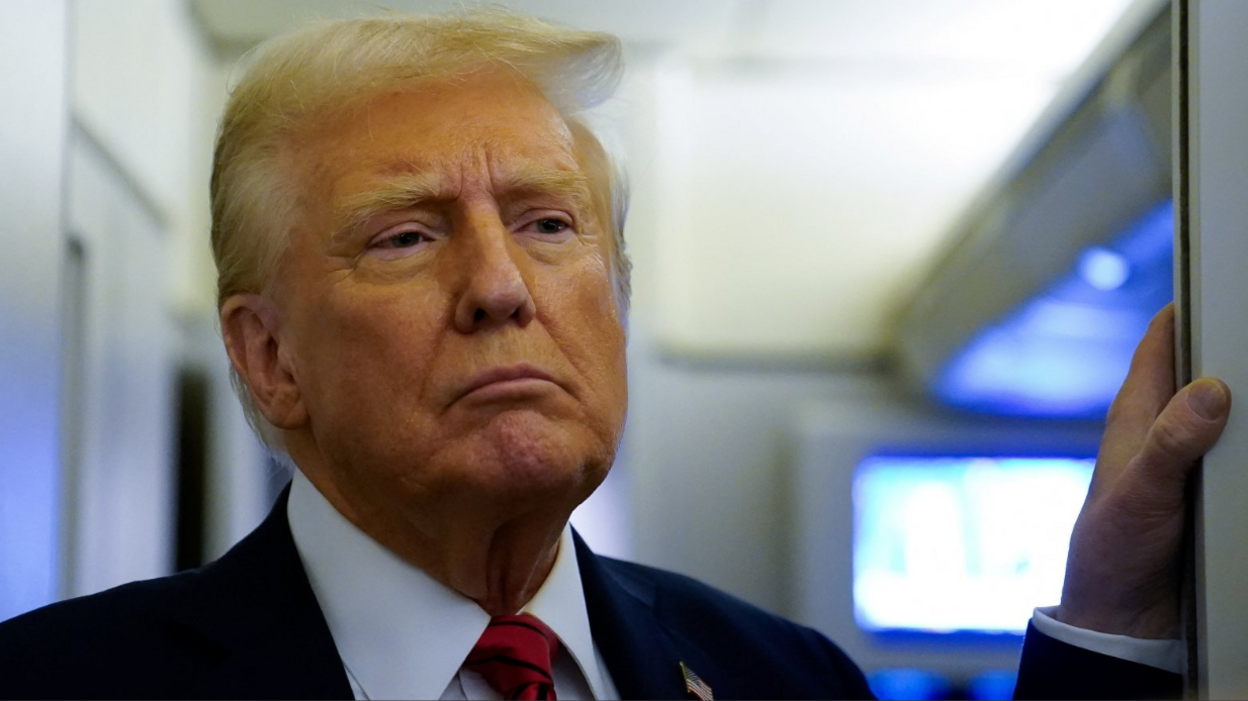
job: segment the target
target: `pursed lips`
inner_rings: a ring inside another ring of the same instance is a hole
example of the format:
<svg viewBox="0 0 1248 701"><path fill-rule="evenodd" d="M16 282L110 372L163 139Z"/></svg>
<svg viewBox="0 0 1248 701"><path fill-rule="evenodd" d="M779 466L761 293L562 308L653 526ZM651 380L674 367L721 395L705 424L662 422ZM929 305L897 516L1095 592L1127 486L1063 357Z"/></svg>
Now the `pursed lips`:
<svg viewBox="0 0 1248 701"><path fill-rule="evenodd" d="M479 395L490 393L508 394L512 391L523 391L527 386L542 383L552 384L568 391L565 387L542 369L529 364L491 368L475 376L458 396L456 401L475 394Z"/></svg>

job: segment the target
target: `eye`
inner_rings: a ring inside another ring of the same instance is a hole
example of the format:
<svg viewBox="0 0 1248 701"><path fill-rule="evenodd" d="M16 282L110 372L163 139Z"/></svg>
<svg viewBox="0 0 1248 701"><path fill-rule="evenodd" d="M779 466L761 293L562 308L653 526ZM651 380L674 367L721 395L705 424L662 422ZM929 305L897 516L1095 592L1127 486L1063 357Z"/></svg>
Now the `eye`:
<svg viewBox="0 0 1248 701"><path fill-rule="evenodd" d="M571 226L567 222L554 218L543 218L535 221L533 225L534 230L538 233L547 234L557 234L562 232Z"/></svg>
<svg viewBox="0 0 1248 701"><path fill-rule="evenodd" d="M433 236L413 227L409 222L391 228L376 236L369 244L369 248L374 254L387 259L405 257L423 249L425 244L434 240Z"/></svg>
<svg viewBox="0 0 1248 701"><path fill-rule="evenodd" d="M571 215L559 211L547 210L547 211L531 213L532 218L526 218L522 220L518 232L530 235L538 240L550 242L564 241L575 233L575 227Z"/></svg>
<svg viewBox="0 0 1248 701"><path fill-rule="evenodd" d="M419 232L413 231L402 231L389 236L381 240L378 245L384 248L396 249L413 247L425 239Z"/></svg>

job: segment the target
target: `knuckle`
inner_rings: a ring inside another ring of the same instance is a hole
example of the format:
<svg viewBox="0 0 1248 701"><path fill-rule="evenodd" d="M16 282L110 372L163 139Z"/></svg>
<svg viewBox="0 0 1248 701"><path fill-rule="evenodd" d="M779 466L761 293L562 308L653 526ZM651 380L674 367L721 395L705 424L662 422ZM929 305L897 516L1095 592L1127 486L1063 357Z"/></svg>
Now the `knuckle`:
<svg viewBox="0 0 1248 701"><path fill-rule="evenodd" d="M1147 443L1153 452L1164 458L1186 461L1193 459L1193 436L1191 430L1182 422L1171 416L1162 416L1153 426L1149 434Z"/></svg>
<svg viewBox="0 0 1248 701"><path fill-rule="evenodd" d="M1131 515L1131 522L1135 529L1155 527L1159 524L1167 524L1176 513L1181 513L1183 507L1182 472L1174 472L1164 475L1170 479L1144 479L1126 480L1115 490L1114 501L1119 510Z"/></svg>

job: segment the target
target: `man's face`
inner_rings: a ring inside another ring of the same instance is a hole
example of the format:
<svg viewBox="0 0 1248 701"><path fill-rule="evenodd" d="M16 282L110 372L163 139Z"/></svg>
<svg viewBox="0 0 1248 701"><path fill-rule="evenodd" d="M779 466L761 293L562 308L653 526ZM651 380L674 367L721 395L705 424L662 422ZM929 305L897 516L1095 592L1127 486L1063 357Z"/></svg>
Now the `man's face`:
<svg viewBox="0 0 1248 701"><path fill-rule="evenodd" d="M396 508L431 522L486 503L498 509L572 508L596 487L613 461L626 410L625 339L610 274L611 237L592 208L586 176L576 158L573 140L559 113L529 85L510 74L486 73L462 79L423 83L418 89L380 95L358 110L318 126L298 146L305 206L275 287L280 317L279 343L307 412L308 425L287 438L294 459L314 478L326 479L356 504Z"/></svg>

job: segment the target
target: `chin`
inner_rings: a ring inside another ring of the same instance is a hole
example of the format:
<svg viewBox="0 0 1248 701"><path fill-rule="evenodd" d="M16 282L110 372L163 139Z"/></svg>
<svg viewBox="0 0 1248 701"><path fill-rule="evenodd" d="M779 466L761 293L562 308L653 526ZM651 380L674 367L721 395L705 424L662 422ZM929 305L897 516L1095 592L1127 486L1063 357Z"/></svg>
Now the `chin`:
<svg viewBox="0 0 1248 701"><path fill-rule="evenodd" d="M602 482L614 458L615 446L614 441L604 441L583 425L554 420L528 412L506 412L494 418L484 430L475 435L465 462L473 471L477 488L512 499L540 498L561 501L567 499L583 500Z"/></svg>

